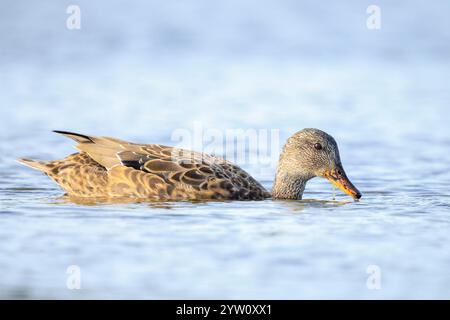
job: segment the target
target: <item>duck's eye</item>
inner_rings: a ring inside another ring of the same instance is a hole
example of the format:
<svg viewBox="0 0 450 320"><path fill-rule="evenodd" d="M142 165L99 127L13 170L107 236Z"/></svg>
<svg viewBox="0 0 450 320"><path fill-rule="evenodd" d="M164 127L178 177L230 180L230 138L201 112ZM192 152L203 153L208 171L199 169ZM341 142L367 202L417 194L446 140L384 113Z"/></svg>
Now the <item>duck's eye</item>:
<svg viewBox="0 0 450 320"><path fill-rule="evenodd" d="M314 146L315 149L318 150L322 150L322 145L319 143L315 143Z"/></svg>

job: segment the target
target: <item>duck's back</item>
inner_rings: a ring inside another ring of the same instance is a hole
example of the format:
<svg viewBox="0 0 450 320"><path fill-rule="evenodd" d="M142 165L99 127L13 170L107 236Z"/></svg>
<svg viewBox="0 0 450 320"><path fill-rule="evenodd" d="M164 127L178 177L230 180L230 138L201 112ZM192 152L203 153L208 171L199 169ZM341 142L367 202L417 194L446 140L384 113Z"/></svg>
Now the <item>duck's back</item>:
<svg viewBox="0 0 450 320"><path fill-rule="evenodd" d="M131 198L168 201L173 200L206 200L210 199L223 200L229 199L240 200L260 200L270 197L269 193L254 179L246 172L237 166L223 159L192 151L154 144L135 144L113 138L87 136L73 133L57 131L78 142L77 147L81 152L56 161L45 161L21 160L24 164L43 171L64 189L68 195L78 197L105 198Z"/></svg>

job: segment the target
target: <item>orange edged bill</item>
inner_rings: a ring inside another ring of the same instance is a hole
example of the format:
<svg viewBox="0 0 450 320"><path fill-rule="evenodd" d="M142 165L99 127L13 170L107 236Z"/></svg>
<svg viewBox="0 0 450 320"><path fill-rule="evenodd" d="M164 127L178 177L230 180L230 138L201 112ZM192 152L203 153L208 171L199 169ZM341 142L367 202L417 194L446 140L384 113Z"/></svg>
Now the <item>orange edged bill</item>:
<svg viewBox="0 0 450 320"><path fill-rule="evenodd" d="M333 169L324 173L323 177L327 179L334 185L340 189L344 192L352 197L356 200L360 199L362 195L360 192L352 183L347 177L345 172L342 167L338 167L338 168Z"/></svg>

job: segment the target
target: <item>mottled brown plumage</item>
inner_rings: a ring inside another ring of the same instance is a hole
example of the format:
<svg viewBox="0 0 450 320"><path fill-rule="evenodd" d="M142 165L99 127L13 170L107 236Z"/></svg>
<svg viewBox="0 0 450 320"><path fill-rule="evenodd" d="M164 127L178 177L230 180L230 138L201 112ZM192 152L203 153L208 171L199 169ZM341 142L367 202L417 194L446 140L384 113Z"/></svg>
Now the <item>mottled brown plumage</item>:
<svg viewBox="0 0 450 320"><path fill-rule="evenodd" d="M24 164L42 171L55 181L69 196L78 197L105 198L130 198L152 200L203 200L207 199L224 200L228 199L241 200L260 200L270 197L269 193L255 180L246 172L237 166L223 159L205 154L172 147L154 144L136 144L113 138L88 136L73 133L56 131L78 142L76 146L81 152L69 156L62 160L50 161L38 161L23 159L19 160Z"/></svg>
<svg viewBox="0 0 450 320"><path fill-rule="evenodd" d="M277 170L272 195L246 172L237 166L223 159L205 154L156 144L137 144L113 138L89 136L69 132L55 131L76 141L80 152L69 156L63 160L51 161L37 161L24 159L18 160L26 165L44 172L65 190L70 197L89 198L152 200L164 201L181 200L261 200L271 197L278 199L301 199L307 182L314 177L324 177L355 199L359 199L361 194L348 179L342 166L336 141L329 134L317 129L303 129L290 137L283 148Z"/></svg>

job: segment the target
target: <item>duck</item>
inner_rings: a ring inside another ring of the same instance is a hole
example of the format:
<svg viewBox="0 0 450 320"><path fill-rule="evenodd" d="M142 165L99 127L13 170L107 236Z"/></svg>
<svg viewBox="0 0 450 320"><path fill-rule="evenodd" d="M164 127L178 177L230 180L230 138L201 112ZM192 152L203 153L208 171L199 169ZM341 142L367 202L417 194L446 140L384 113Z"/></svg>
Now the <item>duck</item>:
<svg viewBox="0 0 450 320"><path fill-rule="evenodd" d="M288 138L280 155L272 191L268 191L249 174L238 166L220 157L184 149L156 144L138 144L110 137L84 135L72 132L55 130L55 132L75 141L79 152L72 154L61 160L40 161L23 158L17 160L21 163L44 173L60 186L68 196L77 198L132 199L163 201L192 200L263 200L269 198L291 200L301 200L308 181L315 177L325 178L355 200L360 199L362 195L349 179L344 171L336 141L332 136L318 129L307 128L297 132Z"/></svg>

